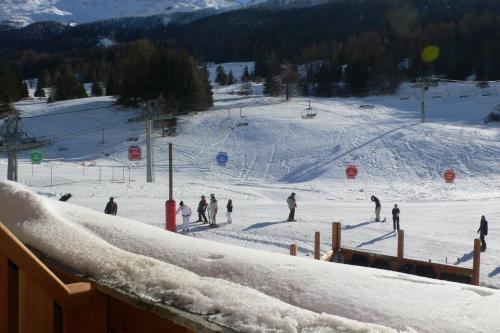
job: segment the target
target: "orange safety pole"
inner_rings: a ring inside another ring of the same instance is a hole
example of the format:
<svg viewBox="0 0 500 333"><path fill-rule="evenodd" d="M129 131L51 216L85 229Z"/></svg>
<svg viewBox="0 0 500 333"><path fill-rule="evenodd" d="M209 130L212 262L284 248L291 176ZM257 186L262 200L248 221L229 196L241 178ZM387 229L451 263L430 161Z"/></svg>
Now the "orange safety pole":
<svg viewBox="0 0 500 333"><path fill-rule="evenodd" d="M297 245L295 244L291 244L290 247L290 255L295 256L297 256Z"/></svg>
<svg viewBox="0 0 500 333"><path fill-rule="evenodd" d="M481 243L479 239L475 239L474 242L473 264L473 269L472 284L475 285L479 285L480 275L480 259L481 247Z"/></svg>
<svg viewBox="0 0 500 333"><path fill-rule="evenodd" d="M320 232L315 232L315 242L314 255L314 259L319 260L320 258Z"/></svg>

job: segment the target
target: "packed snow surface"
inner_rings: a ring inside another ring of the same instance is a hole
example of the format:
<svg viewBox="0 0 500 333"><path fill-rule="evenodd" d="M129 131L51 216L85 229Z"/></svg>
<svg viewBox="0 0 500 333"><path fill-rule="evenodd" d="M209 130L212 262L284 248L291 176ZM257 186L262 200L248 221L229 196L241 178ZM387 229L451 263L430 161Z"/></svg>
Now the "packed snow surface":
<svg viewBox="0 0 500 333"><path fill-rule="evenodd" d="M197 313L212 313L215 321L246 332L278 331L283 332L396 332L388 327L407 332L493 332L500 324L500 317L496 315L500 302L500 292L496 290L421 278L398 273L324 262L226 245L159 230L155 227L119 217L108 216L82 207L41 197L15 183L0 181L0 219L24 242L40 250L50 257L96 280L116 285L154 301L163 300ZM360 322L374 323L379 325L364 324Z"/></svg>
<svg viewBox="0 0 500 333"><path fill-rule="evenodd" d="M56 198L65 193L73 193L70 203L102 212L109 197L114 196L118 204L118 215L151 225L159 236L165 225L165 202L168 198L168 141L174 144L174 199L183 201L195 211L201 194L215 194L219 202L218 229L194 222L181 242L172 241L188 254L195 248L198 261L212 253L211 248L197 245L201 238L222 243L286 254L291 243L298 244L299 256L310 262L315 231L321 231L322 252L331 248L331 222L343 222L342 243L345 247L391 255L396 255L397 237L392 231L391 208L396 202L401 210L401 228L405 230L405 257L465 267L472 267L472 248L482 214L489 222L488 248L481 256L481 286L500 288L500 210L498 203L500 196L500 129L498 124L485 124L482 119L500 106L500 85L493 83L481 90L473 82L441 84L426 91L426 123L420 124L420 90L405 83L395 96L374 96L366 98L310 99L311 105L317 116L313 119L301 119L310 98L294 98L290 102L262 96L262 84L253 84L253 95L246 99L238 95L239 86L215 87L215 106L212 110L178 118L176 136L162 137L160 127L154 135L155 183L146 183L145 161L128 161L128 147L139 145L145 158L144 123L127 122L138 111L117 107L109 96L46 104L43 100L27 100L17 104L22 116L21 129L29 135L54 137L54 145L42 149L44 160L40 165L31 165L28 151L21 154L19 174L20 182L45 197ZM473 318L484 318L468 308L469 300L460 300L454 305L439 303L453 299L434 290L451 284L397 274L370 285L373 271L327 264L335 273L326 278L321 293L336 291L346 298L335 299L336 309L308 296L294 296L304 290L293 281L253 285L252 261L245 249L231 248L231 252L239 255L238 264L249 273L228 269L227 277L222 266L213 267L214 276L253 288L288 303L317 312L323 312L398 329L412 328L420 332L495 332L498 305L483 308L489 318L480 323ZM204 272L163 255L165 250L152 250L156 241L135 234L120 221L121 225L112 231L91 229L94 235L122 249L178 265L202 276ZM411 303L437 316L423 320L398 315ZM286 198L292 191L297 193L297 223L285 222L288 212ZM419 288L419 302L409 302L403 288L388 283L394 279ZM369 199L373 193L380 199L386 223L374 223L374 205ZM233 224L225 224L225 204L230 197L234 203ZM346 180L345 167L354 163L360 172L355 180ZM255 270L258 277L273 275L276 265L274 255L268 254L271 264L268 271ZM215 159L218 152L226 152L230 159L225 167L218 166ZM224 64L239 78L246 63ZM453 184L444 183L443 172L453 168L457 177ZM0 159L0 177L5 178L7 165L5 155ZM469 286L457 286L456 298L470 292ZM366 316L346 310L349 306L366 310ZM453 317L448 330L437 322ZM381 305L372 299L375 294L388 300ZM345 285L345 291L338 291L337 278ZM225 264L223 259L204 259L209 262ZM493 299L476 293L480 302ZM340 278L337 269L352 272ZM392 287L399 296L391 299ZM214 78L214 65L208 68ZM313 274L300 273L310 279Z"/></svg>

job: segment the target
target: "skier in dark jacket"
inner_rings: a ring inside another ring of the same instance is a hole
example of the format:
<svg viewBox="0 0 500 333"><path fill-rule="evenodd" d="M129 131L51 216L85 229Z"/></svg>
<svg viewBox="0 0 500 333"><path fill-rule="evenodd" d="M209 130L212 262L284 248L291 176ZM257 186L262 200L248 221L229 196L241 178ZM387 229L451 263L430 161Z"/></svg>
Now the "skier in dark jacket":
<svg viewBox="0 0 500 333"><path fill-rule="evenodd" d="M289 222L296 221L295 218L295 211L297 206L295 197L295 193L292 192L290 196L287 199L287 203L290 211L289 216L287 220Z"/></svg>
<svg viewBox="0 0 500 333"><path fill-rule="evenodd" d="M115 198L111 197L105 208L105 214L112 215L116 215L117 213L117 205L115 201L114 203L114 199Z"/></svg>
<svg viewBox="0 0 500 333"><path fill-rule="evenodd" d="M485 237L488 233L488 223L484 215L481 217L480 226L477 232L480 233L481 247L481 252L487 251L486 250L487 245L486 247Z"/></svg>
<svg viewBox="0 0 500 333"><path fill-rule="evenodd" d="M208 223L208 221L206 215L206 211L208 204L206 200L205 196L201 196L201 199L199 203L197 211L198 213L198 218L197 222L201 222Z"/></svg>
<svg viewBox="0 0 500 333"><path fill-rule="evenodd" d="M400 211L397 205L398 204L395 204L393 210L392 208L393 226L393 231L400 230L400 221L399 219Z"/></svg>
<svg viewBox="0 0 500 333"><path fill-rule="evenodd" d="M233 200L229 199L226 207L227 209L227 214L226 212L227 219L227 223L230 224L232 223L232 218L233 206L232 201Z"/></svg>
<svg viewBox="0 0 500 333"><path fill-rule="evenodd" d="M375 214L376 216L375 220L376 222L380 222L380 218L381 206L379 199L373 195L371 197L371 201L375 202Z"/></svg>

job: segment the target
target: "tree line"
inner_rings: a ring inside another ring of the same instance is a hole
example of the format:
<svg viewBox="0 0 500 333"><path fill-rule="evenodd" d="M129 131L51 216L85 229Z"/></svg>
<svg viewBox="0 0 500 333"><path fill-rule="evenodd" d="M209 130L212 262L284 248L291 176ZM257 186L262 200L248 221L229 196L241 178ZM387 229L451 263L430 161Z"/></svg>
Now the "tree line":
<svg viewBox="0 0 500 333"><path fill-rule="evenodd" d="M266 93L275 94L282 80L289 93L300 93L321 96L392 92L401 81L424 75L434 74L461 80L473 75L479 80L500 80L500 66L495 65L500 53L500 0L383 0L373 1L351 0L336 0L321 6L298 9L276 10L265 8L254 8L226 13L201 19L187 24L172 24L165 27L158 17L111 20L71 27L52 23L38 23L20 30L0 29L0 56L24 77L37 77L48 72L49 80L63 67L69 67L73 73L77 73L79 81L108 83L110 77L118 77L117 68L135 40L148 39L159 48L186 49L198 62L256 61L256 76L266 81ZM424 61L422 51L429 45L435 45L439 51L438 57L432 61ZM112 35L117 44L110 48L97 47L99 38ZM225 84L236 79L226 72L226 77L218 79Z"/></svg>

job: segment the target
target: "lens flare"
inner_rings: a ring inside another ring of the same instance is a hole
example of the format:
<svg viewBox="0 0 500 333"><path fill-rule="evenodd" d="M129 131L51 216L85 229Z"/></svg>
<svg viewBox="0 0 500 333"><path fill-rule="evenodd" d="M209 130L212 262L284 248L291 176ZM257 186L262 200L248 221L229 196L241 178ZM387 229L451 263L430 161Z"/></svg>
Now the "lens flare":
<svg viewBox="0 0 500 333"><path fill-rule="evenodd" d="M439 48L438 47L433 45L428 45L430 46L425 47L422 52L422 60L425 62L432 62L439 58L440 52Z"/></svg>

